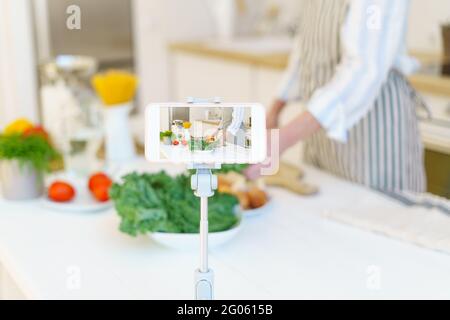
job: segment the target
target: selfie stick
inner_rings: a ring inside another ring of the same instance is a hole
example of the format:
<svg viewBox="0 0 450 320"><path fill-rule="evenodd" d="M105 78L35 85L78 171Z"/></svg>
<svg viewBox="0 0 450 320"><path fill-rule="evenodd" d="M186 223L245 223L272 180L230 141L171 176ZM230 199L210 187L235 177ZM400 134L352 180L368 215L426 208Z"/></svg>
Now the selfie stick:
<svg viewBox="0 0 450 320"><path fill-rule="evenodd" d="M195 270L195 299L200 300L209 300L213 299L214 283L214 277L213 270L209 268L208 263L208 198L214 195L214 190L216 190L218 185L217 175L212 174L211 169L219 169L221 164L193 164L188 167L197 170L195 174L191 176L191 187L196 196L200 198L200 268ZM205 100L197 100L189 97L187 102L191 104L205 102ZM220 99L215 98L214 103L220 104Z"/></svg>
<svg viewBox="0 0 450 320"><path fill-rule="evenodd" d="M209 300L213 299L213 288L214 284L213 279L213 272L208 265L208 197L214 196L214 190L217 189L217 176L212 174L210 165L194 165L193 168L196 169L196 173L191 176L191 186L194 191L196 196L200 198L200 268L195 271L195 298L198 300Z"/></svg>

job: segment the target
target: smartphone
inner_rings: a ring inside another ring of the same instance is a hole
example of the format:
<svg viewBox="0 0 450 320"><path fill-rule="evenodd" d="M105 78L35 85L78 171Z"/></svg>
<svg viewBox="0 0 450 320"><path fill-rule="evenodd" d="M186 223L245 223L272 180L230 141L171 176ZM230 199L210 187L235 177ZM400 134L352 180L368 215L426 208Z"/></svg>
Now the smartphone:
<svg viewBox="0 0 450 320"><path fill-rule="evenodd" d="M261 104L253 103L156 103L147 105L145 115L146 130L145 141L145 154L148 161L155 162L164 162L194 164L242 164L247 163L252 164L262 162L266 157L266 132L265 109Z"/></svg>

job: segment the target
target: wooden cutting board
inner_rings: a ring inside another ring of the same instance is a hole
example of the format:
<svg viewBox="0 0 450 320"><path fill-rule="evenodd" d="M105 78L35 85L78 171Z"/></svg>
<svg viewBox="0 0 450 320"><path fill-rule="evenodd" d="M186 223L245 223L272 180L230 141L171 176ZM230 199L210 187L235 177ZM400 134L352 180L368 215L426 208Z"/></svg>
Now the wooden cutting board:
<svg viewBox="0 0 450 320"><path fill-rule="evenodd" d="M270 176L266 176L262 178L265 184L271 186L275 186L279 187L284 188L297 194L306 196L316 194L319 190L317 186L305 182L301 179L304 177L304 172L301 168L282 162L280 165L279 171L274 175Z"/></svg>

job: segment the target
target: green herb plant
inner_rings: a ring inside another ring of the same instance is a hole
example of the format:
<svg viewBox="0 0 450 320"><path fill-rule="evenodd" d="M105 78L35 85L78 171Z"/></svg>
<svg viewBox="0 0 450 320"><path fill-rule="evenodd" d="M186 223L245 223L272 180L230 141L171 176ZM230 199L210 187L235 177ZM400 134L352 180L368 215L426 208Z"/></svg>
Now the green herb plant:
<svg viewBox="0 0 450 320"><path fill-rule="evenodd" d="M0 134L0 160L17 160L21 166L31 164L37 171L42 172L49 170L49 166L51 161L56 159L60 156L57 152L44 137L37 135L24 136L20 134Z"/></svg>
<svg viewBox="0 0 450 320"><path fill-rule="evenodd" d="M160 140L163 140L163 138L171 138L172 136L172 131L170 130L166 130L168 131L161 131L160 134Z"/></svg>

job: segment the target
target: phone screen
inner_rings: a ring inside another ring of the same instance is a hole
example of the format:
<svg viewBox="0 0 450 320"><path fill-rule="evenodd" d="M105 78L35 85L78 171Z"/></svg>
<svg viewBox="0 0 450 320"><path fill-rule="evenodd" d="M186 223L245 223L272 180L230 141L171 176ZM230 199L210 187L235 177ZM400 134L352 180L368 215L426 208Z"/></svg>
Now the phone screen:
<svg viewBox="0 0 450 320"><path fill-rule="evenodd" d="M155 140L155 127L150 130L148 151L154 153L149 155L146 149L147 157L153 160L168 162L203 163L251 163L262 161L260 153L261 145L265 143L265 131L254 127L256 118L257 126L264 126L264 122L260 118L264 111L254 105L224 105L214 105L195 106L165 105L153 106L147 116L153 119L148 119L147 123L160 124Z"/></svg>

